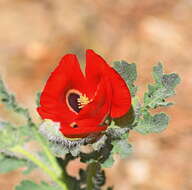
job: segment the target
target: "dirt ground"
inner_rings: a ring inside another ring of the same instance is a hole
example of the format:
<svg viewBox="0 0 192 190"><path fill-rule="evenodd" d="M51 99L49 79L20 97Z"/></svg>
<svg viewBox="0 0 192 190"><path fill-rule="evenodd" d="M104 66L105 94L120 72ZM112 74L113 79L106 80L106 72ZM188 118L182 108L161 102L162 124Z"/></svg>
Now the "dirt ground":
<svg viewBox="0 0 192 190"><path fill-rule="evenodd" d="M41 90L48 76L63 55L70 52L77 53L83 65L85 49L89 48L93 49L99 53L110 63L117 60L124 60L137 63L138 71L138 76L139 95L141 96L146 88L146 84L151 80L151 70L153 65L160 61L164 64L166 72L177 72L183 80L177 90L177 95L172 99L177 105L163 110L171 115L171 121L168 129L162 133L145 136L132 132L130 139L134 147L134 153L128 159L121 161L117 159L116 163L112 169L107 169L108 184L114 184L115 190L192 190L192 184L192 103L191 99L192 89L192 19L192 0L143 0L138 1L128 0L80 0L0 0L0 72L9 87L16 95L19 101L24 105L28 106L35 119L38 120L38 116L35 110L35 93ZM13 190L13 185L19 183L24 177L19 170L0 176L0 190ZM37 181L47 177L39 171L35 171L29 177ZM79 168L79 163L74 163L72 169L74 173ZM1 111L1 118L9 118L8 113Z"/></svg>

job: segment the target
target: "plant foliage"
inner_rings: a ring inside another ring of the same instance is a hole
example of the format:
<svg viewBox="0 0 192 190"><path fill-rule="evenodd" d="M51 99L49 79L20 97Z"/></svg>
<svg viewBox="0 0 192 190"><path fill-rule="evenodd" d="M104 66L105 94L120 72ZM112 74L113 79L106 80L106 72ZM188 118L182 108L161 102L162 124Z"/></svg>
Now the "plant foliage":
<svg viewBox="0 0 192 190"><path fill-rule="evenodd" d="M1 104L3 104L10 110L21 116L26 120L23 124L18 126L12 123L5 121L0 121L0 173L6 173L21 168L25 168L24 174L27 174L37 167L41 168L44 172L48 174L55 185L42 182L40 184L27 180L23 181L15 187L15 190L100 190L105 183L106 178L103 168L110 167L113 165L115 159L114 155L119 155L122 159L126 159L132 152L132 145L128 142L129 133L133 130L142 134L157 133L161 132L168 126L169 118L166 114L161 112L155 114L151 114L151 110L161 107L173 105L174 104L166 100L175 94L175 89L181 80L176 73L164 74L162 64L158 64L153 67L153 75L154 83L148 85L148 90L144 94L143 100L139 100L136 94L138 88L134 84L137 78L136 64L130 64L124 61L113 63L114 68L123 78L131 91L132 99L132 108L124 117L112 121L108 129L95 141L83 140L72 142L67 141L59 132L59 126L55 126L51 121L46 121L41 125L39 133L39 126L33 122L28 109L24 108L17 103L14 95L8 92L2 80L0 80L0 96ZM87 163L87 168L79 170L79 178L73 177L68 174L66 168L70 161L80 157L81 162ZM35 140L41 148L40 152L35 153L25 149L26 145ZM87 145L91 146L89 153L82 152L81 145ZM39 97L40 93L38 93L36 102L39 104ZM108 187L107 190L112 190L112 187Z"/></svg>

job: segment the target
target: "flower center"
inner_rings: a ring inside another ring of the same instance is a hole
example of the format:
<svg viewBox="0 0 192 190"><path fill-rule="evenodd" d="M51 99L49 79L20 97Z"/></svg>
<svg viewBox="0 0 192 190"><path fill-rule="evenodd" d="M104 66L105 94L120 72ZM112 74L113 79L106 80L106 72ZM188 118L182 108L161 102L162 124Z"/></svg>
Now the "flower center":
<svg viewBox="0 0 192 190"><path fill-rule="evenodd" d="M89 103L90 103L90 101L88 97L84 94L83 95L79 95L81 96L77 99L79 109L81 109L86 105Z"/></svg>
<svg viewBox="0 0 192 190"><path fill-rule="evenodd" d="M76 114L79 113L82 108L90 102L89 98L84 94L81 94L78 90L72 89L73 90L69 90L66 96L66 102L70 110L76 113Z"/></svg>

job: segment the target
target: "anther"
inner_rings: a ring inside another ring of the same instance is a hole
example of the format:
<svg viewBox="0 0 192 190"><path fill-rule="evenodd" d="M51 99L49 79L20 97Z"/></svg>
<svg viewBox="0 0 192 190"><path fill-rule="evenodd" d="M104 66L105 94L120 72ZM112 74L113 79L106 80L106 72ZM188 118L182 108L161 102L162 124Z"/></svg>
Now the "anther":
<svg viewBox="0 0 192 190"><path fill-rule="evenodd" d="M79 109L83 108L83 107L89 103L90 103L90 101L88 97L84 94L83 95L79 95L81 96L77 99Z"/></svg>

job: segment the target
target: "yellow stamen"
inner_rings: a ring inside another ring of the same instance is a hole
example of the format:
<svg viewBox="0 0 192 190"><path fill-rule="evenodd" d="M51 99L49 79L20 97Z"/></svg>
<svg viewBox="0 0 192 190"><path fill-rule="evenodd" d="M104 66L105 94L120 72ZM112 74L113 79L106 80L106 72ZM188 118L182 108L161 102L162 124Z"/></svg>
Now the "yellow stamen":
<svg viewBox="0 0 192 190"><path fill-rule="evenodd" d="M89 103L90 103L90 101L88 97L84 94L83 95L79 95L81 96L77 99L78 105L78 107L81 109L82 108Z"/></svg>

